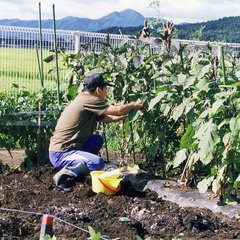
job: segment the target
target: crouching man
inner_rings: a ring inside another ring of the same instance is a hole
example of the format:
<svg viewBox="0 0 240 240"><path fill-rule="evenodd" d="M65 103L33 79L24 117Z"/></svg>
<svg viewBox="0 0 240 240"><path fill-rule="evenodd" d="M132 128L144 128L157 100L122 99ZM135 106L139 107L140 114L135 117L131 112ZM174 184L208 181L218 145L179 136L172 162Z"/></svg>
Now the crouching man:
<svg viewBox="0 0 240 240"><path fill-rule="evenodd" d="M62 113L58 121L53 135L50 140L49 153L49 157L52 165L60 171L55 174L53 178L57 186L65 191L71 191L77 179L82 180L88 175L90 171L101 170L104 166L104 162L102 158L97 155L103 144L103 138L99 135L93 134L97 124L100 121L107 123L120 121L121 120L127 118L129 112L133 109L143 110L143 106L140 101L118 106L110 105L105 102L107 91L107 86L114 86L104 81L102 74L94 74L84 78L84 91L77 96L65 109Z"/></svg>

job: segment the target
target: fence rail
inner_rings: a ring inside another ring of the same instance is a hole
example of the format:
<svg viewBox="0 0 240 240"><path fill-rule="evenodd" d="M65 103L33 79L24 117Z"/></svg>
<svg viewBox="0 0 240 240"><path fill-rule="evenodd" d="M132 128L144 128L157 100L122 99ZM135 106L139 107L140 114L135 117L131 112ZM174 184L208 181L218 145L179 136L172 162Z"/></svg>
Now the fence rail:
<svg viewBox="0 0 240 240"><path fill-rule="evenodd" d="M10 91L13 83L25 88L28 90L33 90L41 86L37 57L36 48L38 49L40 45L40 34L38 28L17 27L9 26L0 26L0 92L6 92ZM64 47L66 51L72 52L76 52L83 50L82 45L89 44L89 50L94 49L95 52L100 52L102 51L100 43L106 41L108 35L104 33L97 33L74 31L58 30L56 31L57 39L57 47L60 48ZM43 58L47 57L49 55L49 51L54 48L54 34L52 29L42 29L42 36ZM43 65L45 87L52 89L56 87L56 77L47 73L52 67L53 69L55 62L49 64L45 63ZM113 47L117 47L124 40L130 40L127 35L110 34L109 36L110 42ZM219 47L221 46L228 47L234 51L240 51L240 44L236 43L211 43L215 50L216 54L219 53ZM210 42L184 40L174 39L173 44L177 46L181 43L191 45L202 47ZM64 79L64 71L60 73L61 87L65 87L67 84Z"/></svg>

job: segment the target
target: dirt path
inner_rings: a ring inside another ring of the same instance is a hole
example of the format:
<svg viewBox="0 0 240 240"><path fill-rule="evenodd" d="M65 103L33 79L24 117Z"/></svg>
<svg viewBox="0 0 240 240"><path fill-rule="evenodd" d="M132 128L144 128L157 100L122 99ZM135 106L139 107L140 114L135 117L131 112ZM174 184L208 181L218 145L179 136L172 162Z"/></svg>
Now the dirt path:
<svg viewBox="0 0 240 240"><path fill-rule="evenodd" d="M17 166L22 163L25 157L26 157L25 152L24 150L13 150L11 151L12 157L11 156L7 150L3 149L0 148L0 162L1 162L10 166L10 167L14 167Z"/></svg>

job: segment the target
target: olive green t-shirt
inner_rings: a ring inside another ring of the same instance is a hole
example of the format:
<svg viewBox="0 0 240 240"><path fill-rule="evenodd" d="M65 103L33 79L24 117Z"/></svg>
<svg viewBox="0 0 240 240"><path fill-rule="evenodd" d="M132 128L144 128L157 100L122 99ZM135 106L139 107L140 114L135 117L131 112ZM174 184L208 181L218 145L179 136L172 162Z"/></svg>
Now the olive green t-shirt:
<svg viewBox="0 0 240 240"><path fill-rule="evenodd" d="M79 94L65 109L62 113L58 121L53 135L50 140L49 150L57 152L64 152L71 148L81 149L83 143L87 141L89 137L94 131L96 127L97 121L103 120L106 116L102 113L110 106L99 98L85 92Z"/></svg>

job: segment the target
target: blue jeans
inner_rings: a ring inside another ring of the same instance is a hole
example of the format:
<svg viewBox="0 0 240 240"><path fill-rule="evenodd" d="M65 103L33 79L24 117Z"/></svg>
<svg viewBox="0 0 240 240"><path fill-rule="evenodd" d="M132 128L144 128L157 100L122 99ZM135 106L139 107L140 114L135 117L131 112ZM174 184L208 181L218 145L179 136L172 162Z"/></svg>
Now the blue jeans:
<svg viewBox="0 0 240 240"><path fill-rule="evenodd" d="M59 168L60 169L66 166L75 166L80 162L84 162L87 167L89 171L100 170L104 167L104 162L102 158L92 153L94 152L94 153L98 152L101 148L103 144L103 138L99 135L91 135L88 140L88 141L84 143L83 147L80 150L72 148L65 152L59 152L49 151L49 157L52 164L55 168Z"/></svg>

